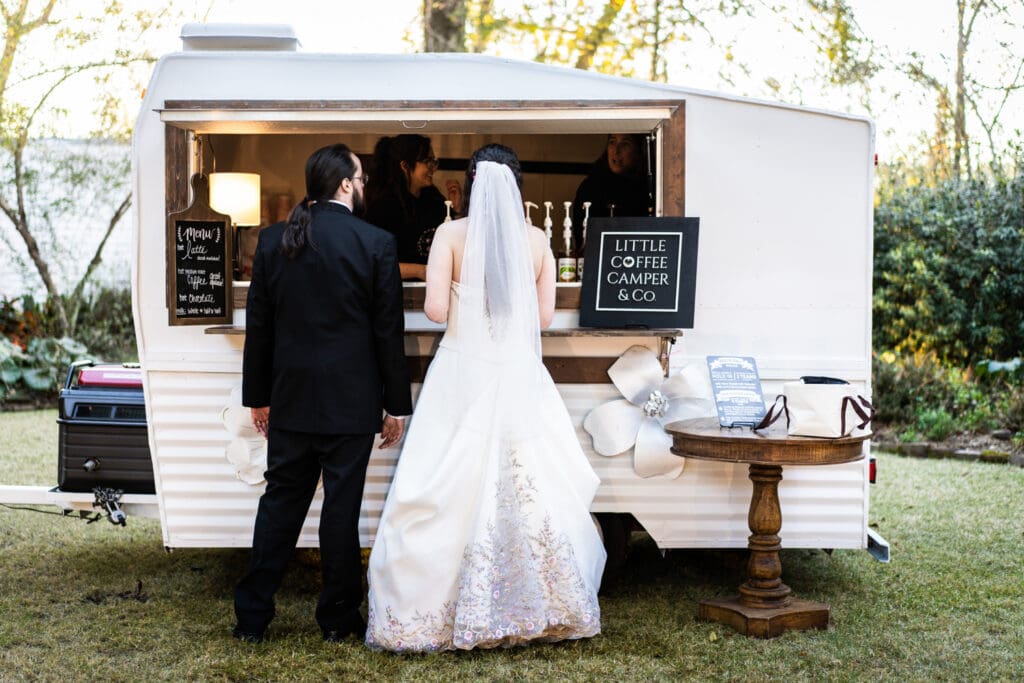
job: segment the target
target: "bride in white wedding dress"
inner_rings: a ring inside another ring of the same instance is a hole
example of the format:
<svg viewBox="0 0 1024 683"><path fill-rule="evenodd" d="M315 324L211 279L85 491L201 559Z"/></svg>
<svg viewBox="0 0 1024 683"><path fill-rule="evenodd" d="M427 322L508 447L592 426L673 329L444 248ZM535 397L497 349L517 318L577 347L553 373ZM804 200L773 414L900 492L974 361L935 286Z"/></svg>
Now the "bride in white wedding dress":
<svg viewBox="0 0 1024 683"><path fill-rule="evenodd" d="M540 331L553 317L555 286L554 263L544 232L525 223L520 192L521 172L514 151L501 145L487 145L473 154L467 173L468 218L441 225L435 236L427 267L426 314L448 327L423 383L383 513L369 563L369 615L366 642L370 647L402 652L484 648L589 637L601 632L597 595L606 555L588 509L599 482L580 446L568 412L541 360Z"/></svg>

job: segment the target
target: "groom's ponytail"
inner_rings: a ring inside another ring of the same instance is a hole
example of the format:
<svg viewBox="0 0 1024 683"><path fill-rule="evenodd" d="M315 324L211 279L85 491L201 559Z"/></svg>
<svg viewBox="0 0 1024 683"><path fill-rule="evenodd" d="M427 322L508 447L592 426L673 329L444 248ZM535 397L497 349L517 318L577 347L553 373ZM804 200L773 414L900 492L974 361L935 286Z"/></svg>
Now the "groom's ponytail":
<svg viewBox="0 0 1024 683"><path fill-rule="evenodd" d="M343 179L353 179L356 169L353 153L346 145L339 143L318 149L308 159L305 167L306 195L291 211L281 241L281 249L289 259L294 258L308 245L315 249L316 245L312 243L311 224L312 216L311 205L319 201L327 201L333 198Z"/></svg>
<svg viewBox="0 0 1024 683"><path fill-rule="evenodd" d="M294 258L310 240L310 231L311 212L310 207L311 201L307 195L292 209L288 217L288 222L283 234L281 245L282 249L289 259Z"/></svg>

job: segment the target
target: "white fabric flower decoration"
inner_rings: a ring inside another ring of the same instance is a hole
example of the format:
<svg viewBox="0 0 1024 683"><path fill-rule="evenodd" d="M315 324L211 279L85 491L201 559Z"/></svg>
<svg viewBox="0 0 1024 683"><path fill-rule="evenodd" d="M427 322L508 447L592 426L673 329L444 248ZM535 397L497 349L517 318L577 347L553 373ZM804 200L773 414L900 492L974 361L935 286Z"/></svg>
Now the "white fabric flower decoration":
<svg viewBox="0 0 1024 683"><path fill-rule="evenodd" d="M264 483L264 473L267 467L267 441L255 428L252 422L250 409L243 406L241 402L241 386L237 385L231 392L230 402L222 410L221 419L226 429L233 437L225 449L225 457L235 468L238 479L250 485L258 485Z"/></svg>
<svg viewBox="0 0 1024 683"><path fill-rule="evenodd" d="M634 447L634 471L643 478L660 475L676 479L685 466L685 459L670 452L672 440L663 427L673 421L715 415L711 386L705 365L692 364L666 379L662 367L654 353L646 347L637 345L629 348L608 370L609 377L625 398L606 403L590 411L582 425L592 437L594 450L602 456L614 456Z"/></svg>

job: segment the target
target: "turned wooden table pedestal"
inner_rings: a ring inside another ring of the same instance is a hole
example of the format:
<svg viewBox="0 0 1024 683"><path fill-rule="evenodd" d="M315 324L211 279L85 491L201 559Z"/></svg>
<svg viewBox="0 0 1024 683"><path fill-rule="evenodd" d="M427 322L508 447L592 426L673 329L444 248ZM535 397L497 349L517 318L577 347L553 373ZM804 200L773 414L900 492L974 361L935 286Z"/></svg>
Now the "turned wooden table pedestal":
<svg viewBox="0 0 1024 683"><path fill-rule="evenodd" d="M864 433L837 439L789 437L783 429L776 428L754 432L747 428L721 428L716 417L674 422L665 428L673 439L672 452L684 457L748 464L753 489L747 522L751 531L748 542L750 554L747 579L739 588L739 595L731 598L703 600L699 605L698 614L699 619L724 623L747 635L764 638L775 637L788 630L826 629L829 622L829 605L796 598L781 579L782 567L780 558L781 540L778 534L782 521L778 490L784 465L814 466L847 463L863 458L862 443L871 433Z"/></svg>

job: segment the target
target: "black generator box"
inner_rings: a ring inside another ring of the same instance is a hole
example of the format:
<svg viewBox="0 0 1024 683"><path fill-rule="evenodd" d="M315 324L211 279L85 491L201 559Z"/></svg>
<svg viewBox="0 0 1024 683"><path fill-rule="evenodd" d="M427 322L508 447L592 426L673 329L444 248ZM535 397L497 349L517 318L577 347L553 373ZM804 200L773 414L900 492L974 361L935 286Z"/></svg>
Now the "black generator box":
<svg viewBox="0 0 1024 683"><path fill-rule="evenodd" d="M120 489L127 493L155 493L154 478L148 439L141 370L129 365L98 365L91 362L79 362L70 367L64 386L59 395L59 442L58 485L61 490L75 492L90 492L97 487Z"/></svg>

